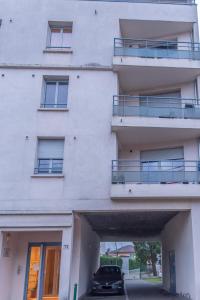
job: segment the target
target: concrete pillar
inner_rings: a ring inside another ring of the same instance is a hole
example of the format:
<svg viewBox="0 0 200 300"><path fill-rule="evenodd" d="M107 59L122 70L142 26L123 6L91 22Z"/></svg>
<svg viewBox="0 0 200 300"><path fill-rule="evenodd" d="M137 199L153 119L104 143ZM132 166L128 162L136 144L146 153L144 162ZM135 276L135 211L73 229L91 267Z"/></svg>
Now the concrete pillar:
<svg viewBox="0 0 200 300"><path fill-rule="evenodd" d="M72 262L72 266L70 274L71 276L70 298L70 300L73 300L74 290L75 284L78 284L79 282L80 261L81 257L81 218L77 215L75 215L74 218L73 238L73 243ZM78 295L77 297L78 300ZM77 293L78 294L78 290Z"/></svg>
<svg viewBox="0 0 200 300"><path fill-rule="evenodd" d="M192 218L192 226L193 246L193 253L192 253L194 261L194 285L195 289L194 293L195 295L194 300L200 300L200 262L199 258L200 240L200 229L199 231L200 225L200 217L199 219L200 213L200 209L198 201L197 203L192 203L192 208L191 212Z"/></svg>
<svg viewBox="0 0 200 300"><path fill-rule="evenodd" d="M70 284L70 271L71 263L72 243L72 227L68 227L70 228L67 228L62 231L62 245L61 256L60 275L60 279L59 298L61 300L68 300L69 298Z"/></svg>
<svg viewBox="0 0 200 300"><path fill-rule="evenodd" d="M193 24L193 42L198 43L199 41L199 30L198 23L196 22L194 23Z"/></svg>
<svg viewBox="0 0 200 300"><path fill-rule="evenodd" d="M0 261L2 257L2 256L3 252L2 254L3 250L3 233L4 232L0 231Z"/></svg>
<svg viewBox="0 0 200 300"><path fill-rule="evenodd" d="M3 259L3 233L4 232L0 231L0 279L2 275L1 273L2 269L2 265L3 261L2 263Z"/></svg>
<svg viewBox="0 0 200 300"><path fill-rule="evenodd" d="M196 81L196 96L199 100L200 94L200 76L197 76Z"/></svg>

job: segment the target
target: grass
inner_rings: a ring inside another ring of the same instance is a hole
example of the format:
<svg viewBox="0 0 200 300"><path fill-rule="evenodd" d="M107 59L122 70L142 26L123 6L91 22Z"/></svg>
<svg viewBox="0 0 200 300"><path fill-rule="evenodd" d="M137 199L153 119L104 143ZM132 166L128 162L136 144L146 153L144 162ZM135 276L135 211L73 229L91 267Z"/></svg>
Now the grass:
<svg viewBox="0 0 200 300"><path fill-rule="evenodd" d="M146 281L150 283L162 283L162 279L159 277L155 277L153 278L149 278L143 279Z"/></svg>

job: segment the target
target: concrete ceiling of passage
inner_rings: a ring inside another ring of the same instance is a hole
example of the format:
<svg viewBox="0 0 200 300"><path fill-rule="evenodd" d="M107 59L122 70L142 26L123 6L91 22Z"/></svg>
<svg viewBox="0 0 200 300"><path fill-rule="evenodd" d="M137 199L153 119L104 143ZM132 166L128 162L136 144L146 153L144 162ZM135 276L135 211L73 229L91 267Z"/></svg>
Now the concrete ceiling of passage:
<svg viewBox="0 0 200 300"><path fill-rule="evenodd" d="M161 232L166 224L174 217L177 215L178 211L146 211L140 212L127 212L91 213L85 213L84 215L94 231L98 233L100 237L106 237L106 236L122 238L129 237L147 238L148 237L158 236Z"/></svg>

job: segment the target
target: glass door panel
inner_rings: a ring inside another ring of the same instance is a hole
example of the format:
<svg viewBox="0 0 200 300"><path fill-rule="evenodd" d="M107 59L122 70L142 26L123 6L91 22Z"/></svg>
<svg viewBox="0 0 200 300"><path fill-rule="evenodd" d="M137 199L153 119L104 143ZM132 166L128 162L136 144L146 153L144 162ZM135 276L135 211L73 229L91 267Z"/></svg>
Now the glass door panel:
<svg viewBox="0 0 200 300"><path fill-rule="evenodd" d="M27 295L26 299L29 300L36 300L38 299L38 295L39 277L40 270L41 254L41 247L36 247L34 246L30 248L30 256L29 267L28 280L27 291Z"/></svg>
<svg viewBox="0 0 200 300"><path fill-rule="evenodd" d="M59 300L59 278L60 270L61 250L61 246L48 245L47 243L40 243L29 247L29 253L27 265L28 266L25 287L25 293L24 300Z"/></svg>
<svg viewBox="0 0 200 300"><path fill-rule="evenodd" d="M61 247L59 246L47 246L45 249L45 259L44 274L44 278L43 283L44 281L43 291L43 295L42 300L58 300L59 286L59 281L60 265L61 251Z"/></svg>

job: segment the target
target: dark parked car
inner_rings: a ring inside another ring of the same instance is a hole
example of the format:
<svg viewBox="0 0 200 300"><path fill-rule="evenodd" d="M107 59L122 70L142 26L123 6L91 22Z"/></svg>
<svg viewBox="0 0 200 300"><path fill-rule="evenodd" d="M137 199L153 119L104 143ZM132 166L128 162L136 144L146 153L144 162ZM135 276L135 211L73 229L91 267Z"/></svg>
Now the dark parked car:
<svg viewBox="0 0 200 300"><path fill-rule="evenodd" d="M120 266L107 265L105 266L101 266L98 270L94 275L92 283L92 294L124 294L124 275L121 271Z"/></svg>

